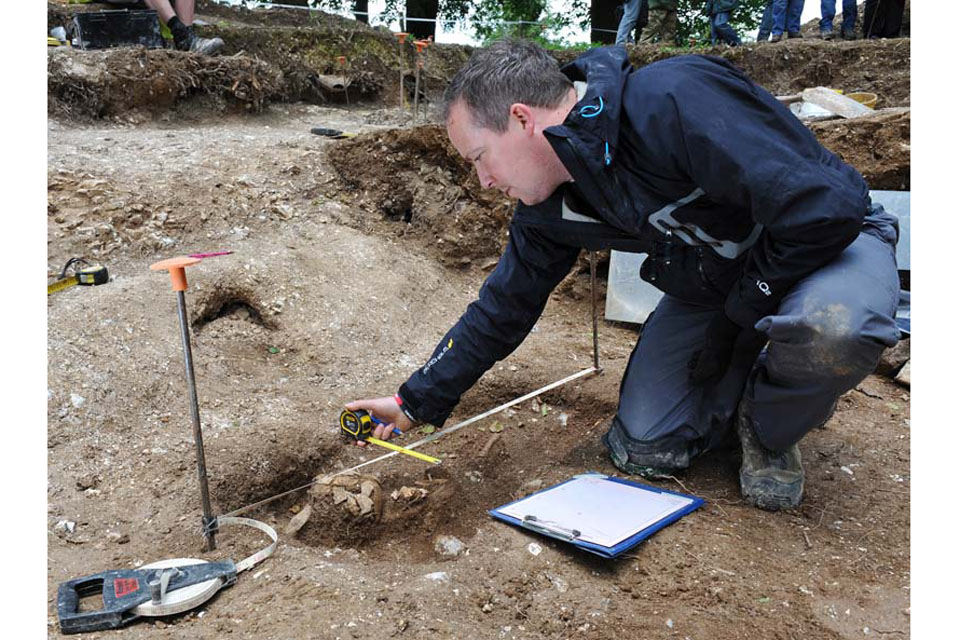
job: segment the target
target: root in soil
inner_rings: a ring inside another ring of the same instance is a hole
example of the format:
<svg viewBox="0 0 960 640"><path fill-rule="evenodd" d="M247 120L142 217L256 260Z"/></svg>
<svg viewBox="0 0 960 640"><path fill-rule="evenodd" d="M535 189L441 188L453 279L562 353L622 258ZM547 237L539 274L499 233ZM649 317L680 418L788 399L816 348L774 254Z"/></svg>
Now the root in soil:
<svg viewBox="0 0 960 640"><path fill-rule="evenodd" d="M123 48L100 51L85 51L60 48L48 53L48 109L51 115L81 118L127 117L138 112L154 113L171 110L180 102L194 96L206 96L215 100L221 111L260 111L268 101L280 96L282 73L270 64L247 56L198 56L178 51Z"/></svg>

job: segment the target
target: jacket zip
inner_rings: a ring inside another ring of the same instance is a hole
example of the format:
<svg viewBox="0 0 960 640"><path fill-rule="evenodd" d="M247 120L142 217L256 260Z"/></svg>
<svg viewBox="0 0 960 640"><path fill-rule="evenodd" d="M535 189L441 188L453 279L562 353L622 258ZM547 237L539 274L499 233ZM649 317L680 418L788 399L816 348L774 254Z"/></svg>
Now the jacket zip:
<svg viewBox="0 0 960 640"><path fill-rule="evenodd" d="M597 182L596 178L593 178L593 174L588 170L584 162L573 143L570 137L564 137L564 140L567 144L582 173ZM601 188L597 189L604 203L605 207L603 213L608 217L615 218L612 212L614 209L609 200L604 190Z"/></svg>

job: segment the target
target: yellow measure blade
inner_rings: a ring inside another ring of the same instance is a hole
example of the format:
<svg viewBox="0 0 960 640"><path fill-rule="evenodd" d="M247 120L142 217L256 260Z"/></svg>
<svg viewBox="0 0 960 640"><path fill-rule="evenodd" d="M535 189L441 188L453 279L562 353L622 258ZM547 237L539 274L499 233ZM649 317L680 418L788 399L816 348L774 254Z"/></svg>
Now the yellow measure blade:
<svg viewBox="0 0 960 640"><path fill-rule="evenodd" d="M79 284L79 281L76 275L61 279L49 284L47 292L49 296L54 293L75 285Z"/></svg>
<svg viewBox="0 0 960 640"><path fill-rule="evenodd" d="M441 460L421 453L416 451L412 450L372 437L367 437L366 441L391 450L409 455L424 461L436 464L440 464Z"/></svg>

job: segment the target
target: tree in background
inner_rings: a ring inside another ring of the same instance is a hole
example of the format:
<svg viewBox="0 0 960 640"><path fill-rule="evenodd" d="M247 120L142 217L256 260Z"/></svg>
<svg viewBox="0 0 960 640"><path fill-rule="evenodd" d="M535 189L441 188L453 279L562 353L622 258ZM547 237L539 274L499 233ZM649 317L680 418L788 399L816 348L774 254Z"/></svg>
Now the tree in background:
<svg viewBox="0 0 960 640"><path fill-rule="evenodd" d="M709 18L704 12L705 0L678 0L678 17L677 38L680 46L689 46L692 42L696 45L705 45L710 43L710 27ZM730 24L739 34L745 42L754 41L766 0L741 0L738 7L731 17Z"/></svg>
<svg viewBox="0 0 960 640"><path fill-rule="evenodd" d="M542 37L543 31L541 20L545 18L548 0L505 0L499 1L481 0L480 2L468 3L474 5L473 28L476 35L485 42L487 42L507 36L535 39Z"/></svg>

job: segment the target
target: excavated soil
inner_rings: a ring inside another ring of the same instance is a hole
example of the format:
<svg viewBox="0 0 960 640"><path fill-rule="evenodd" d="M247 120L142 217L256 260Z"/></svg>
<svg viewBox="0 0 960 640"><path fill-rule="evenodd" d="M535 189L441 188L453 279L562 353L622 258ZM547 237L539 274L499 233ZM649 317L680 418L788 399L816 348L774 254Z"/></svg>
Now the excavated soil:
<svg viewBox="0 0 960 640"><path fill-rule="evenodd" d="M444 128L437 124L362 136L332 147L328 157L341 182L343 197L368 213L363 220L386 222L396 236L416 242L436 255L445 266L466 268L476 264L483 269L491 269L507 240L506 230L512 210L512 202L498 192L482 190L475 173L464 163L447 139ZM378 228L390 232L382 222Z"/></svg>
<svg viewBox="0 0 960 640"><path fill-rule="evenodd" d="M131 120L157 114L163 116L185 101L195 100L204 102L216 112L245 111L259 112L267 101L275 100L280 96L282 76L277 69L250 57L200 57L177 51L128 48L99 51L75 52L65 48L58 48L48 54L48 109L51 115L84 118L121 118Z"/></svg>
<svg viewBox="0 0 960 640"><path fill-rule="evenodd" d="M48 265L51 276L72 255L106 263L112 281L99 287L69 289L48 298L48 635L56 637L55 588L62 580L172 557L242 558L267 543L259 533L224 528L215 553L201 551L199 494L174 295L166 276L148 270L157 259L199 251L232 250L188 269L187 304L213 506L217 513L229 512L379 455L343 442L335 420L344 401L391 393L424 359L474 296L501 249L512 204L497 193L484 193L435 125L412 126L409 115L390 107L269 103L209 119L192 96L135 120L113 117L82 121L58 111L48 124ZM441 439L423 450L444 460L438 468L400 455L361 470L369 476L296 491L246 514L276 526L281 536L278 552L208 603L190 613L82 637L177 638L617 638L848 638L908 636L910 618L910 391L876 374L842 397L833 420L800 443L807 472L806 501L797 511L773 514L747 507L739 497L736 454L714 455L663 486L705 497L705 507L660 532L619 560L609 562L494 521L486 510L586 470L616 474L599 439L616 408L619 380L636 339L636 328L601 321L599 343L603 374L585 377ZM587 367L592 363L588 274L581 267L555 293L529 338L464 396L450 425ZM867 174L873 188L909 187L909 114L891 112L856 121L812 125L821 140ZM310 134L315 125L358 132L361 136L340 142ZM454 536L463 544L459 555L441 555L442 536ZM284 529L309 507L310 516L296 535Z"/></svg>
<svg viewBox="0 0 960 640"><path fill-rule="evenodd" d="M826 86L847 92L870 92L878 95L877 108L910 106L910 39L839 41L828 42L817 39L794 39L773 43L755 44L732 48L728 46L698 47L694 50L659 47L655 45L634 45L628 47L630 62L637 67L678 55L693 53L718 56L728 60L743 70L756 82L775 95L791 95L810 87ZM556 57L563 63L576 58L577 52L559 52Z"/></svg>
<svg viewBox="0 0 960 640"><path fill-rule="evenodd" d="M841 159L857 168L865 178L872 189L910 191L910 110L891 110L850 120L831 120L812 124L811 129L823 145L838 155Z"/></svg>

